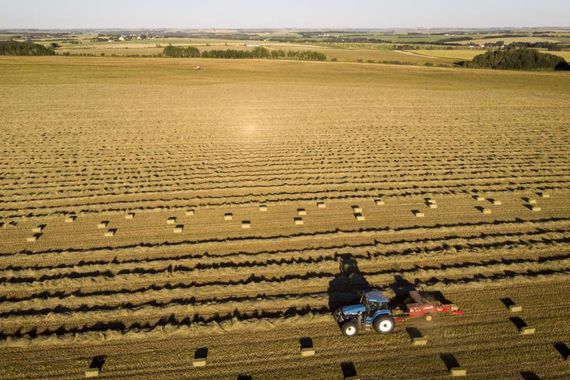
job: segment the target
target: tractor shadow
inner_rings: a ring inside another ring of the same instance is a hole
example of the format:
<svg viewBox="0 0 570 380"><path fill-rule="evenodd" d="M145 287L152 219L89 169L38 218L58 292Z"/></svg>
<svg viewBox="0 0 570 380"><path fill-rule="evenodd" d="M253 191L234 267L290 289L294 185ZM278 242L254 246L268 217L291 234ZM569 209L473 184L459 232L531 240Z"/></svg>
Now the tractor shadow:
<svg viewBox="0 0 570 380"><path fill-rule="evenodd" d="M331 313L341 307L357 303L360 301L361 292L366 291L372 287L364 277L358 266L357 260L349 254L344 254L338 256L339 266L339 273L329 283L327 292L329 300L328 305Z"/></svg>

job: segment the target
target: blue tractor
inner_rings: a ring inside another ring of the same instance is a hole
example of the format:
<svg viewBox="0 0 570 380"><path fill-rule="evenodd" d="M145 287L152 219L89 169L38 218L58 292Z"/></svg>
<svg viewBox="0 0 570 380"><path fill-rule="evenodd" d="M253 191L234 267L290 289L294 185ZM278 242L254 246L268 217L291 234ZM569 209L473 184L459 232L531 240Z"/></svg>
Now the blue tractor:
<svg viewBox="0 0 570 380"><path fill-rule="evenodd" d="M386 334L392 332L395 326L395 321L389 308L388 304L389 300L384 295L381 291L375 290L363 291L359 304L342 307L336 310L334 315L344 335L349 336L353 336L357 334L359 330L373 328L379 333Z"/></svg>

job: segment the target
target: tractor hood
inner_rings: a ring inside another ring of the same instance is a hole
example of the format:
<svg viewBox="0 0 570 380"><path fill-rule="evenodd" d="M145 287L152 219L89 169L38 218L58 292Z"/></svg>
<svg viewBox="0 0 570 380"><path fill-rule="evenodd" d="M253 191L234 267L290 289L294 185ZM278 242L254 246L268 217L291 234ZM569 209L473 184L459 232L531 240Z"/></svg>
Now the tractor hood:
<svg viewBox="0 0 570 380"><path fill-rule="evenodd" d="M354 305L346 306L341 308L342 313L346 316L349 316L361 314L365 312L366 311L366 307L365 306L361 304L356 304L358 305Z"/></svg>

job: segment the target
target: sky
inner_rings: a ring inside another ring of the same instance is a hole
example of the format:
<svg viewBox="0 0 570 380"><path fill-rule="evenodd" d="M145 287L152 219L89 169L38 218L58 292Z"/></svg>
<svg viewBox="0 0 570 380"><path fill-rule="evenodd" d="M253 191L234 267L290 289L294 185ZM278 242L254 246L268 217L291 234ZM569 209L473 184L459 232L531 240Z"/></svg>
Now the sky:
<svg viewBox="0 0 570 380"><path fill-rule="evenodd" d="M44 29L99 28L182 28L186 29L225 28L401 28L448 28L570 26L570 0L351 0L206 0L0 0L0 29L32 28Z"/></svg>

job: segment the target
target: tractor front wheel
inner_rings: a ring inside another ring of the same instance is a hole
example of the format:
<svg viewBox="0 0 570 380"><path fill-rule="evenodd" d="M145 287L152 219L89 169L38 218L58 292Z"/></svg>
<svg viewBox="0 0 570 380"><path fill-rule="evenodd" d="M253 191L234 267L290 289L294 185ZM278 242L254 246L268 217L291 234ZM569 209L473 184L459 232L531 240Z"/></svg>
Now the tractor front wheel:
<svg viewBox="0 0 570 380"><path fill-rule="evenodd" d="M356 323L351 321L346 321L348 322L343 323L341 327L341 329L344 335L349 336L353 336L357 334L358 330L357 324Z"/></svg>
<svg viewBox="0 0 570 380"><path fill-rule="evenodd" d="M395 326L395 322L393 318L390 316L381 316L376 318L373 322L374 329L379 333L386 334L392 332Z"/></svg>

